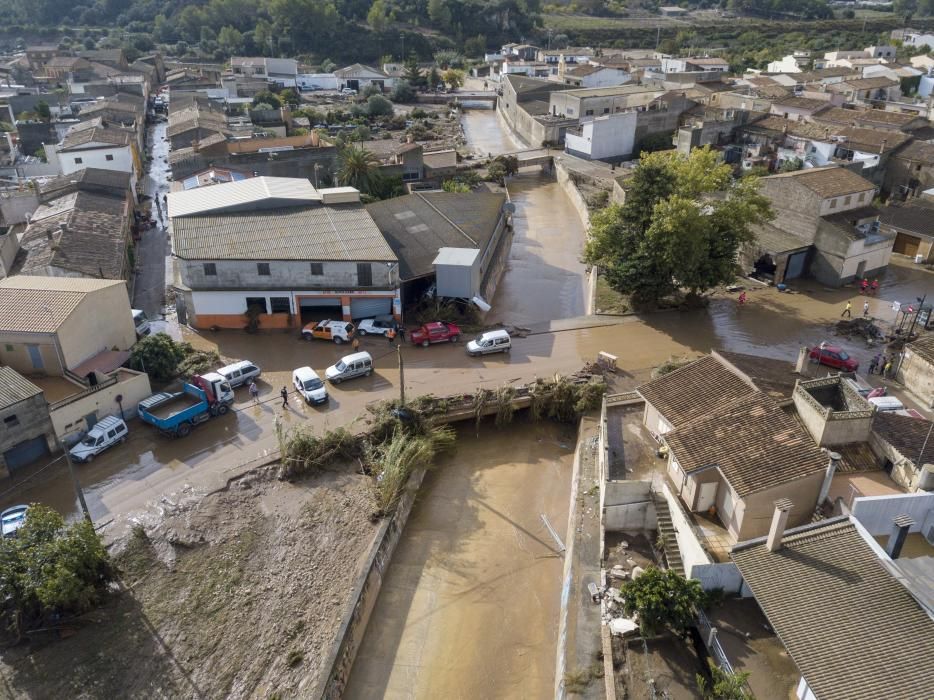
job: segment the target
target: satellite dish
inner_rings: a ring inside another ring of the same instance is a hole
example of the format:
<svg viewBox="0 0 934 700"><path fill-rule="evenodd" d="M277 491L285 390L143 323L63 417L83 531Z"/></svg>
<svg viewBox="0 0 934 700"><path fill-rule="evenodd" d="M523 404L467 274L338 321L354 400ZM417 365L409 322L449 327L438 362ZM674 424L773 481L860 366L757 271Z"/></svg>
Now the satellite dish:
<svg viewBox="0 0 934 700"><path fill-rule="evenodd" d="M512 202L506 202L502 207L502 212L510 214L514 214L516 210L516 205Z"/></svg>

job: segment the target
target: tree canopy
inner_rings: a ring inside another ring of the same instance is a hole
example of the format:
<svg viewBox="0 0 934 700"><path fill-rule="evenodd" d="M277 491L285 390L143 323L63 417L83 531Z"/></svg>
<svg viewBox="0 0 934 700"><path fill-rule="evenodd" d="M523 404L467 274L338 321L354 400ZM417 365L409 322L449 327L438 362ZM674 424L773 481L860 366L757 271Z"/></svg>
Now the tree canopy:
<svg viewBox="0 0 934 700"><path fill-rule="evenodd" d="M661 633L667 629L681 635L695 623L697 608L705 597L699 581L685 578L674 571L650 567L638 577L625 583L621 591L624 599L624 611L630 616L637 614L643 634L651 635Z"/></svg>
<svg viewBox="0 0 934 700"><path fill-rule="evenodd" d="M591 220L591 233L584 256L587 263L600 266L609 284L641 305L655 304L680 289L696 296L718 285L731 283L735 275L735 258L740 245L752 239L752 226L772 218L768 200L758 192L758 180L751 176L734 182L730 166L718 162L718 153L705 148L693 150L689 156L668 152L644 153L631 179L626 184L627 192L625 205L613 205L594 214Z"/></svg>

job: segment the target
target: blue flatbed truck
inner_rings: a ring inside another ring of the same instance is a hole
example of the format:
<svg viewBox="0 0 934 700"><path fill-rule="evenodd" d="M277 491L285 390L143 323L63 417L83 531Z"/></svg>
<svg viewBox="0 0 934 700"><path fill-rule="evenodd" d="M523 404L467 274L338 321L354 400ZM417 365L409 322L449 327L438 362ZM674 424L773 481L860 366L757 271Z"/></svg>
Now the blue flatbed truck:
<svg viewBox="0 0 934 700"><path fill-rule="evenodd" d="M195 375L183 388L181 392L160 392L141 401L138 406L138 414L141 420L158 428L163 434L174 437L186 437L195 426L215 416L225 415L229 411L234 399L233 391L225 378L218 373L209 373L202 376Z"/></svg>

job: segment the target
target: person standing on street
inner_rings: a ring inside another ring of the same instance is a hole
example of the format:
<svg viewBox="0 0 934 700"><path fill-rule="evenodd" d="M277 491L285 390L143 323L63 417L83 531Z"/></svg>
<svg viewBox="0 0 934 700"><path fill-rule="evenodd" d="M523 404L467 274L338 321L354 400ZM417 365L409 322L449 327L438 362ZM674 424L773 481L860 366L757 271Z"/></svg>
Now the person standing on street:
<svg viewBox="0 0 934 700"><path fill-rule="evenodd" d="M881 358L880 354L877 353L871 360L869 365L868 372L870 375L874 374L879 365L880 360Z"/></svg>
<svg viewBox="0 0 934 700"><path fill-rule="evenodd" d="M280 392L283 402L283 406L282 404L283 409L288 408L288 392L287 387L283 386Z"/></svg>
<svg viewBox="0 0 934 700"><path fill-rule="evenodd" d="M852 315L851 312L852 305L850 301L847 301L844 311L841 313L841 317L846 317L851 318Z"/></svg>
<svg viewBox="0 0 934 700"><path fill-rule="evenodd" d="M868 301L865 301L863 307L863 317L867 317L869 316L870 306Z"/></svg>
<svg viewBox="0 0 934 700"><path fill-rule="evenodd" d="M387 331L386 334L389 344L393 344L396 336L396 332L394 328L390 327Z"/></svg>
<svg viewBox="0 0 934 700"><path fill-rule="evenodd" d="M254 403L258 403L258 397L259 391L255 381L251 381L249 388L249 392L252 399Z"/></svg>
<svg viewBox="0 0 934 700"><path fill-rule="evenodd" d="M866 295L869 287L869 283L867 278L863 278L860 284L860 295Z"/></svg>
<svg viewBox="0 0 934 700"><path fill-rule="evenodd" d="M891 371L892 367L892 361L888 360L885 364L883 369L882 374L884 378L890 378Z"/></svg>
<svg viewBox="0 0 934 700"><path fill-rule="evenodd" d="M355 353L359 351L360 343L359 339L355 337L352 343L352 348Z"/></svg>
<svg viewBox="0 0 934 700"><path fill-rule="evenodd" d="M745 304L747 299L746 297L746 293L744 290L739 296L738 301L740 305L744 305Z"/></svg>
<svg viewBox="0 0 934 700"><path fill-rule="evenodd" d="M397 330L400 342L400 343L404 343L405 339L405 330L403 326L399 325Z"/></svg>
<svg viewBox="0 0 934 700"><path fill-rule="evenodd" d="M870 286L870 291L872 296L875 296L877 292L879 287L879 283L877 279L874 279Z"/></svg>

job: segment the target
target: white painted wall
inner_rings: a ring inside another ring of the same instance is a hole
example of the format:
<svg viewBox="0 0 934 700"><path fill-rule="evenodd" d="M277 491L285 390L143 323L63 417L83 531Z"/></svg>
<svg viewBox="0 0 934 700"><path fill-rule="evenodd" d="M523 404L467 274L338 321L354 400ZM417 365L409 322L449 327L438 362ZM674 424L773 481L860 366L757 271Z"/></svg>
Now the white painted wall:
<svg viewBox="0 0 934 700"><path fill-rule="evenodd" d="M910 515L916 523L909 531L926 533L930 527L934 526L934 493L920 492L909 494L882 496L858 497L852 502L851 513L872 536L888 535L892 530L894 518L902 514Z"/></svg>
<svg viewBox="0 0 934 700"><path fill-rule="evenodd" d="M863 240L858 240L851 243L846 260L842 268L841 277L856 275L860 262L865 261L865 270L872 270L887 266L891 258L893 239L881 242L870 247L866 247Z"/></svg>
<svg viewBox="0 0 934 700"><path fill-rule="evenodd" d="M770 62L767 67L767 72L772 73L798 73L802 71L798 65L796 57L792 55L786 55L780 60Z"/></svg>
<svg viewBox="0 0 934 700"><path fill-rule="evenodd" d="M285 290L249 290L245 291L227 291L213 292L195 291L191 293L194 314L222 315L243 314L246 310L246 298L266 297L268 307L270 297L289 297L291 301L293 314L298 307L295 297L299 296L304 298L319 296L325 299L333 299L340 296L363 297L387 297L394 293L386 290L376 291L340 291L332 293L323 293L319 291ZM341 308L335 305L335 313Z"/></svg>
<svg viewBox="0 0 934 700"><path fill-rule="evenodd" d="M337 90L339 82L337 77L332 73L310 73L308 74L298 74L296 82L298 86L308 89L314 84L324 90Z"/></svg>
<svg viewBox="0 0 934 700"><path fill-rule="evenodd" d="M587 88L604 87L613 87L627 83L631 81L631 76L626 70L611 68L603 68L602 70L588 75L581 78L581 87Z"/></svg>
<svg viewBox="0 0 934 700"><path fill-rule="evenodd" d="M581 137L568 132L565 137L567 150L585 154L590 158L595 160L613 158L628 155L633 152L637 118L637 112L624 112L599 116L581 123Z"/></svg>
<svg viewBox="0 0 934 700"><path fill-rule="evenodd" d="M697 566L707 566L715 564L706 553L699 539L695 536L692 524L684 512L677 496L669 488L667 484L663 484L662 492L668 504L673 527L676 532L676 538L687 577L692 577L692 569Z"/></svg>
<svg viewBox="0 0 934 700"><path fill-rule="evenodd" d="M931 95L932 91L934 91L934 77L927 75L921 77L920 83L918 89L918 95L925 98Z"/></svg>
<svg viewBox="0 0 934 700"><path fill-rule="evenodd" d="M62 174L67 175L82 169L91 167L128 173L132 175L134 186L138 178L135 168L134 157L130 146L119 147L115 146L92 149L76 152L58 153L56 148L46 145L46 152L50 165L55 159ZM54 155L49 152L55 150ZM106 157L111 156L111 161ZM80 159L80 164L75 160Z"/></svg>

